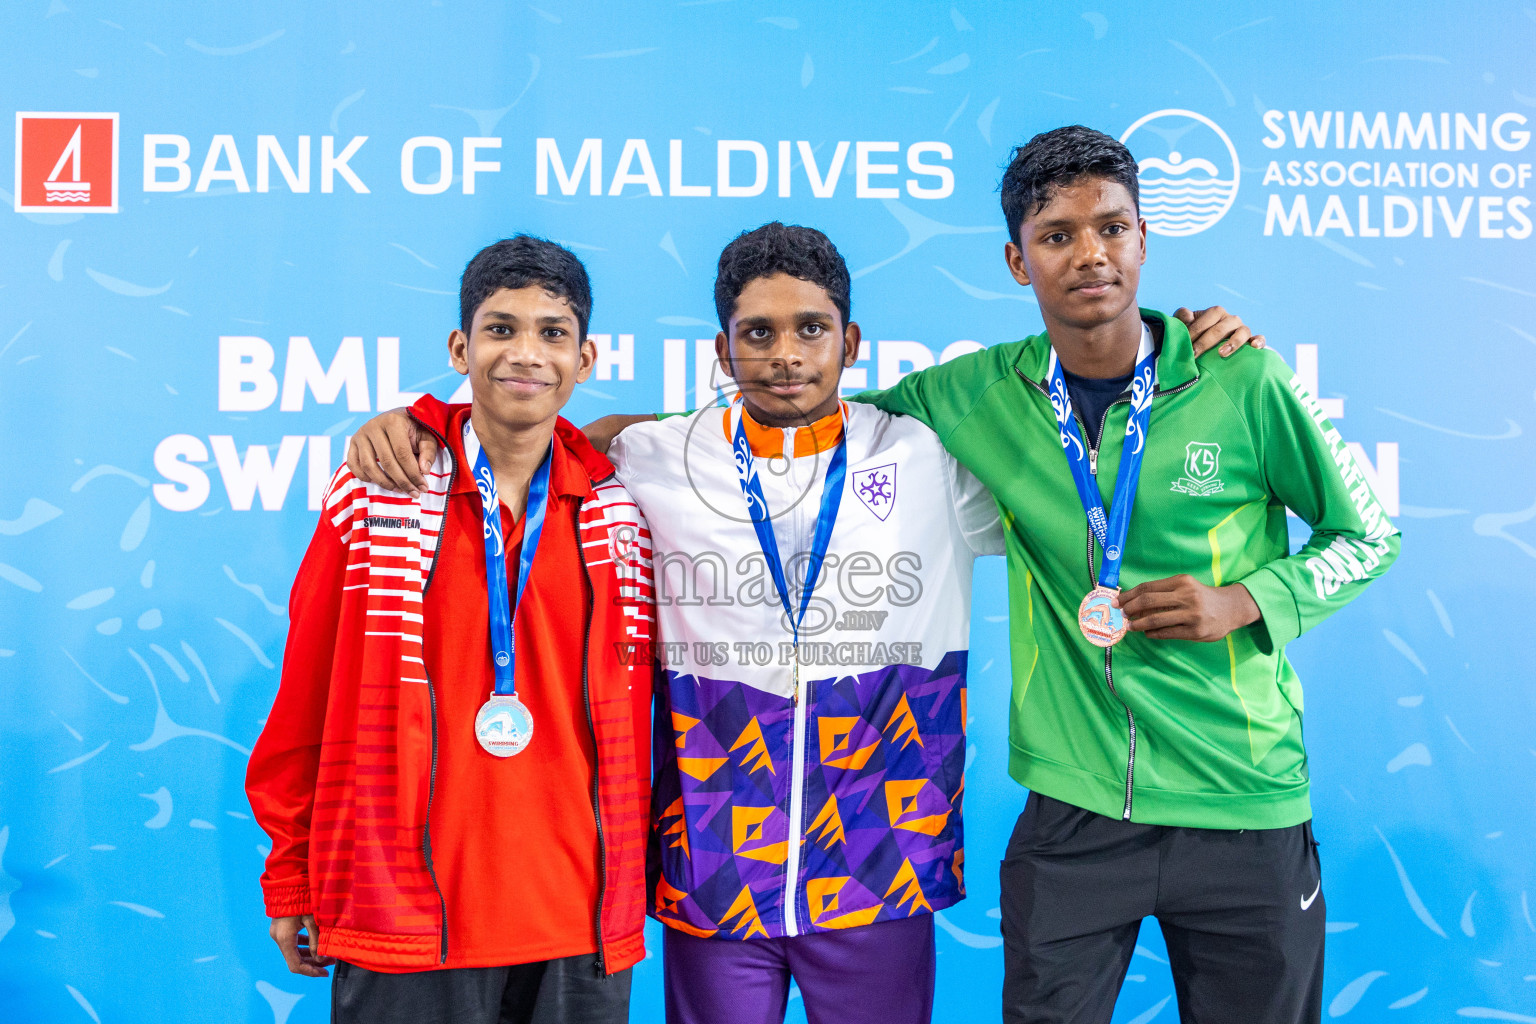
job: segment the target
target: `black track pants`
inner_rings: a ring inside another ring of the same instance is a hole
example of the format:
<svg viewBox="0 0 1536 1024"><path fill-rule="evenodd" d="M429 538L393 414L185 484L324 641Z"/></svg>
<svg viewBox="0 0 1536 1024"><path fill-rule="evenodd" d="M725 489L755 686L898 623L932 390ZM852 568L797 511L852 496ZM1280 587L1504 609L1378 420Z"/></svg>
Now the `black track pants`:
<svg viewBox="0 0 1536 1024"><path fill-rule="evenodd" d="M632 976L628 969L606 977L599 974L592 954L506 967L439 969L396 974L376 972L340 962L333 970L332 1024L626 1024Z"/></svg>
<svg viewBox="0 0 1536 1024"><path fill-rule="evenodd" d="M1126 973L1143 917L1156 916L1162 929L1170 958L1181 1021L1186 1024L1319 1022L1321 1014L1325 909L1310 822L1282 829L1228 831L1139 824L1110 818L1032 792L1014 830L1001 870L1001 909L1005 959L1003 1019L1014 1024L1108 1024Z"/></svg>

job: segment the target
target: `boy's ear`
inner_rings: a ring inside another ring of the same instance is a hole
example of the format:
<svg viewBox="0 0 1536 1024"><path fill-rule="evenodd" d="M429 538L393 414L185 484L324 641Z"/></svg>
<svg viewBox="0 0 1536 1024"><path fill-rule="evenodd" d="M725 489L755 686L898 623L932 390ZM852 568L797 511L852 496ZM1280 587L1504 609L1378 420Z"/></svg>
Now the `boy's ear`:
<svg viewBox="0 0 1536 1024"><path fill-rule="evenodd" d="M1138 217L1139 225L1141 256L1140 261L1144 266L1147 256L1147 238L1148 224L1145 218Z"/></svg>
<svg viewBox="0 0 1536 1024"><path fill-rule="evenodd" d="M467 358L468 336L460 329L455 329L450 335L447 342L451 366L462 375L467 375L469 371L469 366Z"/></svg>
<svg viewBox="0 0 1536 1024"><path fill-rule="evenodd" d="M1021 286L1029 287L1031 283L1021 248L1015 243L1011 241L1006 243L1004 253L1005 261L1012 276ZM1145 221L1142 225L1143 243L1143 260L1145 256Z"/></svg>
<svg viewBox="0 0 1536 1024"><path fill-rule="evenodd" d="M718 364L727 377L735 380L727 334L722 331L717 333L715 341L715 350Z"/></svg>
<svg viewBox="0 0 1536 1024"><path fill-rule="evenodd" d="M842 366L846 368L854 365L858 361L861 338L861 330L857 322L850 321L844 333L844 349Z"/></svg>
<svg viewBox="0 0 1536 1024"><path fill-rule="evenodd" d="M578 383L584 383L590 376L595 364L597 356L596 343L588 336L582 340L579 352L579 360L574 380Z"/></svg>

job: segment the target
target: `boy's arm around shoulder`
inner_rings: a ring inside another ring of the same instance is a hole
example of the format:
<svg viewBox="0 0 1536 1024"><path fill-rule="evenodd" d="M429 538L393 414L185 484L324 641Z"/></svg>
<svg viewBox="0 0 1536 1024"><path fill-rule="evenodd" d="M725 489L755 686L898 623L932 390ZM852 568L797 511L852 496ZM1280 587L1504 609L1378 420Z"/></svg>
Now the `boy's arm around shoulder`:
<svg viewBox="0 0 1536 1024"><path fill-rule="evenodd" d="M1239 403L1248 421L1267 490L1312 527L1311 537L1296 553L1265 565L1241 580L1259 607L1271 649L1292 640L1353 600L1391 565L1400 550L1400 536L1340 434L1324 416L1318 403L1277 354L1271 353L1238 353L1246 361L1260 365L1247 378Z"/></svg>
<svg viewBox="0 0 1536 1024"><path fill-rule="evenodd" d="M710 428L694 421L698 417L720 412L715 407L681 413L649 414L641 416L604 417L621 423L620 430L610 436L604 453L615 468L618 480L634 495L637 484L654 478L654 474L665 469L678 456L686 458L686 450L694 430ZM591 438L590 430L602 424L602 419L582 429Z"/></svg>
<svg viewBox="0 0 1536 1024"><path fill-rule="evenodd" d="M609 414L591 422L582 428L590 443L600 452L606 454L613 442L622 431L638 423L655 422L659 417L655 414Z"/></svg>
<svg viewBox="0 0 1536 1024"><path fill-rule="evenodd" d="M907 374L894 386L880 390L870 390L851 396L851 400L866 403L889 413L912 416L933 429L946 444L952 431L965 419L988 388L1009 374L1019 346L1012 344L1004 344L960 356L945 363Z"/></svg>
<svg viewBox="0 0 1536 1024"><path fill-rule="evenodd" d="M277 696L248 762L246 792L256 820L272 841L261 880L268 917L283 917L313 913L308 863L310 830L318 766L343 597L354 497L363 493L362 487L343 466L332 479L316 530L295 577L290 596L288 634Z"/></svg>

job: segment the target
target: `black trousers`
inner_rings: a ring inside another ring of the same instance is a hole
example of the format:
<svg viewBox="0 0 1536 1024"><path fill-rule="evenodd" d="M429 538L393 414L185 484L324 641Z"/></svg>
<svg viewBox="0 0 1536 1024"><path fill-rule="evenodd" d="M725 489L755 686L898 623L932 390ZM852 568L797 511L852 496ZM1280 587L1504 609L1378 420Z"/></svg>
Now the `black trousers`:
<svg viewBox="0 0 1536 1024"><path fill-rule="evenodd" d="M1110 818L1032 792L1014 830L1001 870L1001 918L1005 959L1003 1019L1016 1024L1108 1024L1131 958L1142 918L1157 917L1167 944L1181 1021L1186 1024L1319 1022L1321 1018L1325 916L1318 860L1310 822L1282 829L1229 831L1138 824Z"/></svg>
<svg viewBox="0 0 1536 1024"><path fill-rule="evenodd" d="M591 954L507 967L440 969L397 974L376 972L345 963L335 965L332 988L332 1024L625 1024L628 1020L631 973L630 969L605 977L598 972Z"/></svg>

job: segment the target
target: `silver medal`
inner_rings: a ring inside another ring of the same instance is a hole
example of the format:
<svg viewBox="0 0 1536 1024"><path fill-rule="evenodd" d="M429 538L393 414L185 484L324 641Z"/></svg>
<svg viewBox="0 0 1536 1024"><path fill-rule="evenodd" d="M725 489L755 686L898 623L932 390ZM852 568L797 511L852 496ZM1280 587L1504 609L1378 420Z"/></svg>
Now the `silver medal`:
<svg viewBox="0 0 1536 1024"><path fill-rule="evenodd" d="M482 706L477 715L475 725L476 738L482 748L495 757L508 757L521 753L532 739L534 725L532 717L525 705L514 695L493 695Z"/></svg>

